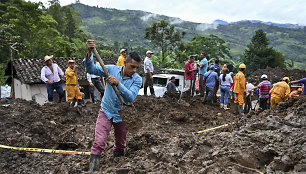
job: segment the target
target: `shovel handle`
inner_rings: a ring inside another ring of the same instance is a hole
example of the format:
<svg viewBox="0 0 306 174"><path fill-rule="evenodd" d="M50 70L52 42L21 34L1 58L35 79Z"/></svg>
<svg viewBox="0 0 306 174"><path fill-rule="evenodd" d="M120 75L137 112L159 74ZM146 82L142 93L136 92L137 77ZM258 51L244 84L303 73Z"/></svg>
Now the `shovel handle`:
<svg viewBox="0 0 306 174"><path fill-rule="evenodd" d="M108 71L105 66L103 61L99 55L96 49L97 48L93 48L92 50L97 59L101 66L106 76L107 79L110 76ZM117 87L118 86L112 85L112 87L114 90L122 105L124 105L125 104L123 99Z"/></svg>

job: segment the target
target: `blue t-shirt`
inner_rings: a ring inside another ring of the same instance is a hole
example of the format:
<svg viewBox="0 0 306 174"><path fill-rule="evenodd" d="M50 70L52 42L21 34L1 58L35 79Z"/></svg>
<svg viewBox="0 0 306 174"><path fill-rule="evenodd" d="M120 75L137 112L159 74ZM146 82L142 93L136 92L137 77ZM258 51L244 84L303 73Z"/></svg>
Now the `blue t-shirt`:
<svg viewBox="0 0 306 174"><path fill-rule="evenodd" d="M203 80L205 80L206 78L205 85L210 88L214 88L215 86L216 80L218 79L218 75L217 73L212 71L213 70L210 70L204 74Z"/></svg>
<svg viewBox="0 0 306 174"><path fill-rule="evenodd" d="M304 84L303 94L301 95L306 95L306 78L302 78L304 79L301 79L297 82L302 83Z"/></svg>
<svg viewBox="0 0 306 174"><path fill-rule="evenodd" d="M199 74L204 75L207 71L208 62L206 58L206 57L202 59L200 63L200 65L205 65L201 68L199 68Z"/></svg>

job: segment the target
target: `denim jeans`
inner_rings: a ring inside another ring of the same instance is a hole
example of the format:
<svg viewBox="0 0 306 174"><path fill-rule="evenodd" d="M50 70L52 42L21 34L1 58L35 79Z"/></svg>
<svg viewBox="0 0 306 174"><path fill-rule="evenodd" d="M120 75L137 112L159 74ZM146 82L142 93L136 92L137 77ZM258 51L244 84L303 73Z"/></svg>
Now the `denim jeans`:
<svg viewBox="0 0 306 174"><path fill-rule="evenodd" d="M222 104L227 105L228 103L228 99L230 90L230 86L221 86L221 92L220 103L224 103Z"/></svg>
<svg viewBox="0 0 306 174"><path fill-rule="evenodd" d="M206 92L206 94L205 99L206 97L208 102L212 101L214 90L214 88L210 88L206 86L205 88Z"/></svg>
<svg viewBox="0 0 306 174"><path fill-rule="evenodd" d="M48 83L46 84L48 96L48 101L53 101L53 92L55 88L56 90L59 95L59 99L62 99L64 96L64 92L63 90L61 81L57 82L56 82L52 84L48 84Z"/></svg>

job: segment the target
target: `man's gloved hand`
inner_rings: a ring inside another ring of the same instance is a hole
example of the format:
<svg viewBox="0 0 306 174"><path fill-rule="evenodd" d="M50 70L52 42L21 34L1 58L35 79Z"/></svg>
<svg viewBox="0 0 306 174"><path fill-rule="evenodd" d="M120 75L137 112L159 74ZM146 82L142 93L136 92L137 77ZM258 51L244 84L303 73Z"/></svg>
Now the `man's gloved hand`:
<svg viewBox="0 0 306 174"><path fill-rule="evenodd" d="M93 86L93 83L91 82L88 83L90 84L88 85Z"/></svg>

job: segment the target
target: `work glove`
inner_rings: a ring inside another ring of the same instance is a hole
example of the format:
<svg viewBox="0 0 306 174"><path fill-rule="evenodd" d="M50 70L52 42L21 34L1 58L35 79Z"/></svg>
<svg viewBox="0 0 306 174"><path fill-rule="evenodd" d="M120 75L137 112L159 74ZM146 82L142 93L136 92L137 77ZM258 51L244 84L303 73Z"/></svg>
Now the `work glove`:
<svg viewBox="0 0 306 174"><path fill-rule="evenodd" d="M88 85L93 86L93 83L91 82L88 83L90 84Z"/></svg>

